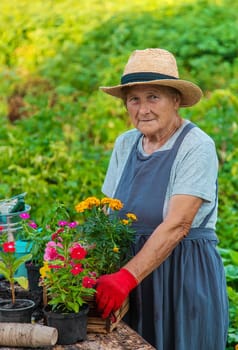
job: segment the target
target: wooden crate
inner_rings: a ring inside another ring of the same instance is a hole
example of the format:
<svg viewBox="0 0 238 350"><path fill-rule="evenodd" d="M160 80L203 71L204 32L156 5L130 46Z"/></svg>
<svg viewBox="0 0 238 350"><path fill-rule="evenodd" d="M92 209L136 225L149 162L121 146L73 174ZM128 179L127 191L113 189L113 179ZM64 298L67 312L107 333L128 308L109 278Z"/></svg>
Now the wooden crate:
<svg viewBox="0 0 238 350"><path fill-rule="evenodd" d="M89 309L88 319L87 332L90 333L108 333L115 329L120 321L124 316L127 312L129 308L129 298L127 298L123 304L120 309L115 312L114 313L115 318L114 319L109 317L106 319L102 319L99 313L97 312L94 298L92 297L93 298L88 298L86 299L89 305L90 311Z"/></svg>

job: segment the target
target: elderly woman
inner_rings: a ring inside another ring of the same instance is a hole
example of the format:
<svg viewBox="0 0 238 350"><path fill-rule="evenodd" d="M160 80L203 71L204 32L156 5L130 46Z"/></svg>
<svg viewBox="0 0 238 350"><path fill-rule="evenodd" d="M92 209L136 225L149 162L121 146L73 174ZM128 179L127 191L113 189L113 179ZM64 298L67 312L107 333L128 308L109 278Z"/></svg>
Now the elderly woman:
<svg viewBox="0 0 238 350"><path fill-rule="evenodd" d="M190 121L182 119L179 113L179 108L192 106L200 100L202 93L198 86L190 82L179 79L176 60L170 52L160 49L146 49L133 52L125 68L120 85L112 87L101 87L103 91L124 101L128 113L135 128L120 135L116 141L102 190L106 196L118 198L125 204L119 215L122 216L129 211L135 213L138 219L134 226L136 231L135 242L132 248L133 256L130 261L117 272L99 277L97 288L97 305L104 318L120 307L130 292L130 308L126 321L149 342L159 350L225 350L228 324L228 306L223 265L216 247L218 241L215 231L217 216L217 180L218 162L214 143L210 137Z"/></svg>

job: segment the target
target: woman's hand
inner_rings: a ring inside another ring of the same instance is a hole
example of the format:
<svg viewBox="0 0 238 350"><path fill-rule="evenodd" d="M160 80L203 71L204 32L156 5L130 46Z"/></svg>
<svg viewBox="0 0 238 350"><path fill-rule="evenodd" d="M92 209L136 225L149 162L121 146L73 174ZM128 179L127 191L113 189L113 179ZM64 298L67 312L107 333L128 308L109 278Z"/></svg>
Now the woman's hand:
<svg viewBox="0 0 238 350"><path fill-rule="evenodd" d="M98 279L96 287L97 292L96 295L96 301L98 310L102 313L102 318L106 318L113 312L119 309L129 294L131 290L137 286L138 282L136 278L126 269L122 268L122 269L115 273L107 275L103 275Z"/></svg>

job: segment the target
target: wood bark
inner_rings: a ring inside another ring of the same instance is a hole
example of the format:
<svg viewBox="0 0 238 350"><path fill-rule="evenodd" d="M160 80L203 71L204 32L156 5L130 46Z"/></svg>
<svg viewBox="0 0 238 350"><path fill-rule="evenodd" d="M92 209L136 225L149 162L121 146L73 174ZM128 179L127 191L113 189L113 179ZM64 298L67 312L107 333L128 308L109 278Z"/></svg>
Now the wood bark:
<svg viewBox="0 0 238 350"><path fill-rule="evenodd" d="M29 347L33 348L40 347L52 346L56 344L58 337L58 332L56 328L41 325L37 324L19 323L11 323L5 322L7 323L0 323L0 346L7 346L14 347L12 346L23 347Z"/></svg>

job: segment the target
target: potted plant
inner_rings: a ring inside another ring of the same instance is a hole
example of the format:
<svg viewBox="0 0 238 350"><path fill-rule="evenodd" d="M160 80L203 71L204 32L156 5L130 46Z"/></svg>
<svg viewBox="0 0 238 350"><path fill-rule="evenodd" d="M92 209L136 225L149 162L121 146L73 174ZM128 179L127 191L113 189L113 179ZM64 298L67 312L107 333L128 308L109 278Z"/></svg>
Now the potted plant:
<svg viewBox="0 0 238 350"><path fill-rule="evenodd" d="M88 250L77 231L77 223L61 220L53 231L51 239L46 245L44 257L44 265L40 270L42 280L41 283L43 287L44 299L46 306L44 310L47 325L57 328L59 336L57 344L71 344L85 339L87 331L87 316L89 309L86 299L86 297L94 295L95 291L96 275L90 268L90 262L91 258L88 257Z"/></svg>
<svg viewBox="0 0 238 350"><path fill-rule="evenodd" d="M16 250L14 241L10 242L6 241L1 244L0 259L0 274L9 282L11 294L11 299L4 299L0 301L0 322L31 322L31 315L34 309L35 305L34 300L24 299L17 299L15 293L15 283L17 283L23 288L28 289L28 281L26 277L22 276L15 277L17 269L28 260L31 259L31 254L27 254L24 256L18 257L17 258L15 254Z"/></svg>
<svg viewBox="0 0 238 350"><path fill-rule="evenodd" d="M78 214L79 225L78 227L81 237L90 248L88 255L90 257L91 267L98 275L106 274L115 272L129 260L130 256L128 252L131 243L134 239L134 233L133 224L137 219L136 215L132 213L126 213L124 218L120 218L118 214L119 210L123 208L123 203L119 200L106 197L100 199L96 197L89 197L78 203L75 208ZM90 307L88 325L88 331L104 333L112 331L127 312L129 307L129 301L127 297L121 308L114 313L107 319L103 320L97 310L94 298L90 297L88 300Z"/></svg>
<svg viewBox="0 0 238 350"><path fill-rule="evenodd" d="M27 271L27 275L29 283L29 289L32 291L38 291L42 289L39 285L40 274L39 269L43 266L44 254L45 248L47 243L51 238L52 230L51 225L55 223L62 213L65 219L68 215L67 210L63 204L57 204L52 210L50 221L48 217L43 218L37 223L31 217L29 213L21 213L20 215L22 227L22 230L20 234L20 239L28 243L27 247L31 249L30 250L32 256L31 260L26 262L25 264Z"/></svg>
<svg viewBox="0 0 238 350"><path fill-rule="evenodd" d="M100 199L96 197L89 197L78 203L75 207L76 211L80 214L78 230L81 232L81 236L92 248L89 253L92 258L93 268L99 275L111 273L115 272L129 260L128 248L133 240L135 231L133 230L132 225L137 219L136 215L132 213L127 213L125 218L121 219L118 215L118 211L123 208L123 203L119 200L106 197Z"/></svg>

